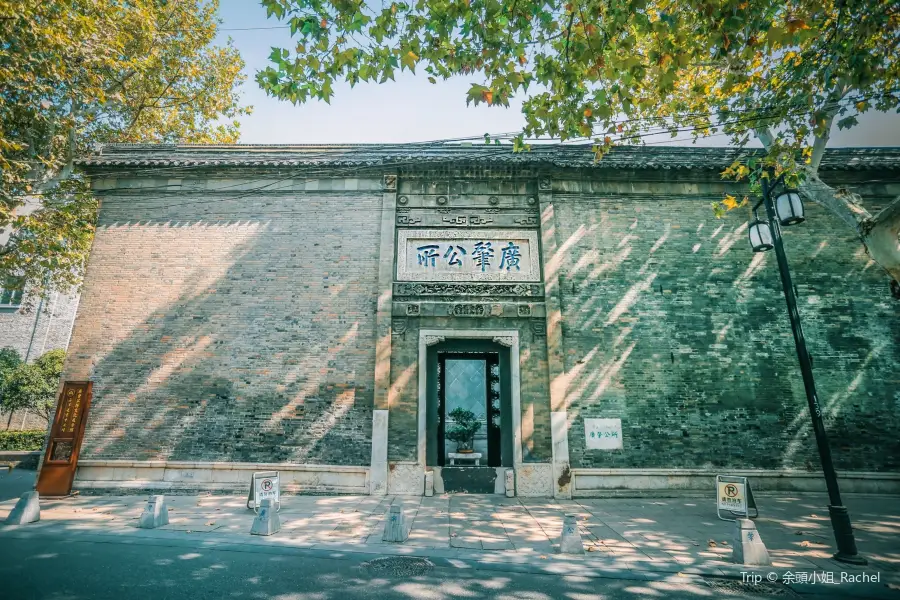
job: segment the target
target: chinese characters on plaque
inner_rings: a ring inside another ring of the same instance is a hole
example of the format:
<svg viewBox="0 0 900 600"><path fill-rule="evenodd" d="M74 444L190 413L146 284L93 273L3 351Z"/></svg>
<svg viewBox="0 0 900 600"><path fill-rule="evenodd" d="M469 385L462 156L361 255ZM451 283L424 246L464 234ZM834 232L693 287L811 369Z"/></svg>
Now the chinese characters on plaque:
<svg viewBox="0 0 900 600"><path fill-rule="evenodd" d="M586 449L599 449L608 450L623 449L623 444L621 419L599 418L584 418L586 442Z"/></svg>
<svg viewBox="0 0 900 600"><path fill-rule="evenodd" d="M539 281L540 277L538 256L537 234L533 231L507 230L482 230L469 232L458 230L401 230L399 234L398 255L398 281Z"/></svg>

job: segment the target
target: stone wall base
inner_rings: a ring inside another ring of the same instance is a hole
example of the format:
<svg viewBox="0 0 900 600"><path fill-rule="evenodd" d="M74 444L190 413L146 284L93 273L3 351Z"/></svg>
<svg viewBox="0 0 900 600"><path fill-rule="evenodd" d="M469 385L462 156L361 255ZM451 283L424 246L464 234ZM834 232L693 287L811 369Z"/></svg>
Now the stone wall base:
<svg viewBox="0 0 900 600"><path fill-rule="evenodd" d="M826 492L825 483L821 472L784 470L696 469L572 469L572 490L574 498L649 495L655 496L678 495L694 492L715 497L715 478L716 474L748 477L752 492ZM900 494L900 473L840 472L838 476L841 493Z"/></svg>
<svg viewBox="0 0 900 600"><path fill-rule="evenodd" d="M79 464L73 486L75 490L100 490L125 493L129 490L154 490L175 492L208 491L220 491L245 493L249 491L252 473L256 471L279 471L282 493L339 494L357 494L364 495L369 493L369 466L311 465L284 463L239 463L160 461L100 460L81 460Z"/></svg>

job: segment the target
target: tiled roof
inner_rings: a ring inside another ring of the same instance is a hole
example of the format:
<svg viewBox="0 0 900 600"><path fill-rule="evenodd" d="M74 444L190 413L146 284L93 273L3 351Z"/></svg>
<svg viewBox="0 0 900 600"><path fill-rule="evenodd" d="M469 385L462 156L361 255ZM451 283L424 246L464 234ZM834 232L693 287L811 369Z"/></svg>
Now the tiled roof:
<svg viewBox="0 0 900 600"><path fill-rule="evenodd" d="M337 145L170 145L110 144L93 154L78 161L78 165L89 170L93 167L211 166L215 167L244 166L294 167L309 166L362 166L414 165L425 163L462 163L617 169L722 170L736 159L760 152L755 150L731 148L623 146L615 148L597 164L590 145L535 144L530 152L513 153L511 146L446 144L359 144ZM900 147L828 149L821 165L821 170L900 170Z"/></svg>

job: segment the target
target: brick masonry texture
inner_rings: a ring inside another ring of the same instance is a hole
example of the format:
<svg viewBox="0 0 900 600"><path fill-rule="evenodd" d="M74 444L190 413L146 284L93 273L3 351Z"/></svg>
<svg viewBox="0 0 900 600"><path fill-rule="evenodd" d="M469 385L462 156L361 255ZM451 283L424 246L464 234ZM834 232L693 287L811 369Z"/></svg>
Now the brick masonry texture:
<svg viewBox="0 0 900 600"><path fill-rule="evenodd" d="M152 191L123 193L119 188L146 185L146 180L107 182L100 217L66 369L66 379L94 379L93 402L81 455L82 459L191 460L367 465L370 458L378 240L381 201L380 180L307 180L305 186L281 186L283 191L235 194L235 189L261 187L266 181L233 181L212 177L193 181L194 192L164 197ZM228 192L208 191L217 186Z"/></svg>
<svg viewBox="0 0 900 600"><path fill-rule="evenodd" d="M0 348L10 347L16 350L23 359L28 358L29 362L52 349L65 349L68 343L78 303L78 294L65 294L54 292L40 304L37 300L30 310L18 308L0 308Z"/></svg>
<svg viewBox="0 0 900 600"><path fill-rule="evenodd" d="M366 465L370 462L379 259L381 223L382 176L285 178L260 167L215 171L176 181L154 177L100 181L101 215L66 367L66 379L94 379L94 398L81 458L200 460ZM552 171L553 231L561 256L542 258L557 265L572 467L818 468L818 460L774 255L749 252L746 208L716 220L709 205L727 191L740 195L739 187L722 182L715 171ZM841 470L896 471L900 468L900 304L890 298L886 280L845 226L816 206L807 206L808 222L786 230L786 242L835 461ZM440 317L423 315L404 317L391 342L388 460L416 461L418 382L418 333L420 328L517 328L520 335L523 458L529 463L552 459L546 330L542 317ZM491 195L499 195L499 210L531 210L527 201L537 188L538 171L477 167L400 170L398 189L412 211L439 208L438 197L448 195L450 207L481 214ZM585 451L584 417L620 417L623 422L623 451ZM863 196L871 212L900 193L900 183L865 183L883 177L877 172L846 173L846 183ZM180 194L159 195L164 185L177 185ZM457 301L431 297L403 301ZM508 297L478 301L518 302Z"/></svg>
<svg viewBox="0 0 900 600"><path fill-rule="evenodd" d="M558 238L564 252L560 276L566 370L569 377L569 444L572 467L669 467L820 468L774 253L752 254L747 239L748 210L735 210L722 220L714 218L709 204L722 198L724 183L667 181L662 173L647 180L557 180L554 184ZM825 420L837 469L891 471L900 470L900 416L900 304L890 298L884 273L873 266L848 228L822 209L807 205L807 223L786 229L785 240ZM620 451L584 450L584 417L621 417L625 447ZM851 182L873 211L900 191L900 185L868 186Z"/></svg>

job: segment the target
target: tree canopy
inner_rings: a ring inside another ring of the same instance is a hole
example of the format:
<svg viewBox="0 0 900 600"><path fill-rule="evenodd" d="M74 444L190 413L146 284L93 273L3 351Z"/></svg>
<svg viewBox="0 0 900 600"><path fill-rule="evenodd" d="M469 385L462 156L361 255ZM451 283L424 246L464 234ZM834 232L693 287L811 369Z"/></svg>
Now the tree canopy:
<svg viewBox="0 0 900 600"><path fill-rule="evenodd" d="M65 350L58 349L46 352L32 363L21 362L11 368L7 368L0 381L0 395L4 411L10 412L10 419L13 412L19 410L31 410L49 423L65 358Z"/></svg>
<svg viewBox="0 0 900 600"><path fill-rule="evenodd" d="M229 43L222 47L212 44L217 31L218 0L130 0L0 0L0 219L0 228L13 232L8 243L0 249L0 283L13 279L26 286L28 300L50 289L67 290L79 284L93 235L96 205L82 176L73 171L73 160L103 142L157 142L226 143L238 140L238 117L250 110L242 105L236 88L242 81L243 60Z"/></svg>
<svg viewBox="0 0 900 600"><path fill-rule="evenodd" d="M767 150L765 159L732 165L723 176L748 179L753 185L772 168L786 173L808 198L827 207L856 231L871 255L896 280L900 280L900 202L896 201L878 214L868 213L858 195L824 185L816 174L833 125L844 129L857 125L859 115L871 110L897 111L900 106L900 6L893 0L514 0L422 0L386 4L378 8L353 0L262 0L270 16L285 21L298 41L294 48L273 48L269 66L257 73L257 81L269 94L296 103L332 97L335 80L387 82L398 70L423 71L432 83L455 76L470 76L473 80L466 99L469 103L507 106L513 94L523 93L525 128L513 140L514 150L526 149L530 138L591 139L598 159L615 143L637 143L649 134L690 132L697 137L723 133L740 146L757 137ZM717 208L726 212L741 203L727 196Z"/></svg>

